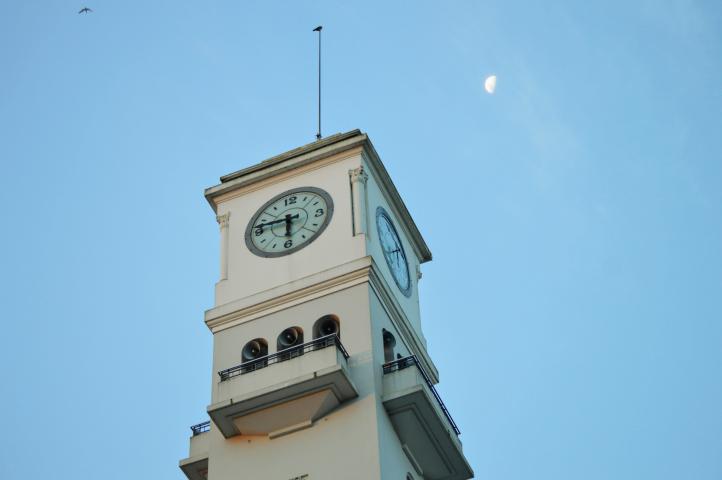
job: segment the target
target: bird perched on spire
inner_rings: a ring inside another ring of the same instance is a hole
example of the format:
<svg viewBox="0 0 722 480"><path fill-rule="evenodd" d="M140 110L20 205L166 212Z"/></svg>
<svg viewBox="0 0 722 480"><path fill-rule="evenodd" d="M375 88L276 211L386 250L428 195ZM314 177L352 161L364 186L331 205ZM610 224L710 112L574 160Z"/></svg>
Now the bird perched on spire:
<svg viewBox="0 0 722 480"><path fill-rule="evenodd" d="M92 13L93 11L93 10L87 7L83 7L78 13L79 14L88 13Z"/></svg>

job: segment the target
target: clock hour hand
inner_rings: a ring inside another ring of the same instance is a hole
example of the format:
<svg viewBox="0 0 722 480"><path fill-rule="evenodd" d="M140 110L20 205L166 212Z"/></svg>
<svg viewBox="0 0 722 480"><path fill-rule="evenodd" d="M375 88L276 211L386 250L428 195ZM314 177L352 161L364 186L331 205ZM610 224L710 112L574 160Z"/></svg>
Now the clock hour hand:
<svg viewBox="0 0 722 480"><path fill-rule="evenodd" d="M395 254L396 258L396 261L394 262L398 267L401 263L400 251L400 247L395 248L397 249L392 250L388 250L384 249L384 252L389 255L394 254Z"/></svg>
<svg viewBox="0 0 722 480"><path fill-rule="evenodd" d="M291 228L292 218L295 218L290 215L291 214L286 214L285 219L286 225L285 223L286 229L285 236L291 236ZM296 214L296 219L298 216L298 214Z"/></svg>

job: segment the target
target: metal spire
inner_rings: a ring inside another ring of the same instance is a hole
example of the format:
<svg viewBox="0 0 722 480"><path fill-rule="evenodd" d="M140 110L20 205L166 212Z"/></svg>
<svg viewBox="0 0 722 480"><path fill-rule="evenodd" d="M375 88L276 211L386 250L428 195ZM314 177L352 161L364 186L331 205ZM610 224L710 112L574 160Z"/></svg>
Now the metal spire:
<svg viewBox="0 0 722 480"><path fill-rule="evenodd" d="M318 97L318 131L316 135L317 140L321 139L321 75L321 31L323 27L319 25L313 31L318 33Z"/></svg>

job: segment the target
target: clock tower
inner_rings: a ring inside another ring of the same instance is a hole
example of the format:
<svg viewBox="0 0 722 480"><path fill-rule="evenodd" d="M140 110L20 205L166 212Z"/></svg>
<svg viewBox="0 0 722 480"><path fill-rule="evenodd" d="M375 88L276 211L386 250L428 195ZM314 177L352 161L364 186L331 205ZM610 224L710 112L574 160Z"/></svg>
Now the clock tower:
<svg viewBox="0 0 722 480"><path fill-rule="evenodd" d="M189 480L271 479L276 480L465 480L474 476L463 454L459 430L434 387L438 380L437 370L427 352L419 314L418 285L421 264L431 259L431 254L367 135L357 130L327 137L220 178L220 184L207 189L205 195L217 216L220 229L220 277L215 286L215 303L205 314L205 322L213 336L213 363L208 421L193 426L189 454L179 465Z"/></svg>

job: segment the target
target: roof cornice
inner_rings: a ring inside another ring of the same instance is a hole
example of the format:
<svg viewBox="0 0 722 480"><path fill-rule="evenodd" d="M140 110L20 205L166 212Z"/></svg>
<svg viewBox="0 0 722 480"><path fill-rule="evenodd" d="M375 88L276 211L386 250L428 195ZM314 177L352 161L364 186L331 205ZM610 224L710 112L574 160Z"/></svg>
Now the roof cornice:
<svg viewBox="0 0 722 480"><path fill-rule="evenodd" d="M219 198L231 192L280 174L299 168L358 147L362 148L364 158L380 184L389 202L405 228L422 263L432 259L432 255L388 173L367 134L356 129L351 131L332 135L312 143L296 148L220 178L221 184L205 189L205 197L215 212L217 211Z"/></svg>

